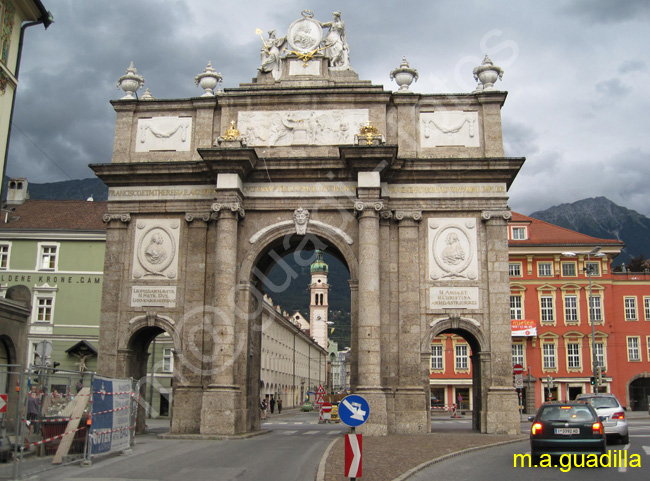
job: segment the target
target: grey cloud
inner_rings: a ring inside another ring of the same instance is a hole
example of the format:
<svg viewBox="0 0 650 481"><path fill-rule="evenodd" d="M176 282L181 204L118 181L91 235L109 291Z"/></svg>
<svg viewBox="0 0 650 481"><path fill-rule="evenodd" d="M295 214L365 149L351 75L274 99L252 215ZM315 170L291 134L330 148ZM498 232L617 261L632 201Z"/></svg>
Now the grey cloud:
<svg viewBox="0 0 650 481"><path fill-rule="evenodd" d="M650 15L650 4L645 0L626 0L622 1L602 0L572 0L574 1L564 3L560 10L571 15L583 18L589 23L598 24L608 24L624 22L632 20L640 20L647 19Z"/></svg>
<svg viewBox="0 0 650 481"><path fill-rule="evenodd" d="M630 91L629 87L626 86L621 80L617 78L612 79L600 82L595 85L595 89L597 93L604 97L611 99L617 99L626 96Z"/></svg>

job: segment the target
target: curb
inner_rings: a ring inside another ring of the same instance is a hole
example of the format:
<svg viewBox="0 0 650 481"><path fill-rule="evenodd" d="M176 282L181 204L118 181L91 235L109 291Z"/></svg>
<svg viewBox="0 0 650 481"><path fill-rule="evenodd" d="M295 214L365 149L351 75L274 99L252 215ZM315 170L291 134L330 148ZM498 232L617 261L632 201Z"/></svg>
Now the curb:
<svg viewBox="0 0 650 481"><path fill-rule="evenodd" d="M527 437L523 439L520 439L504 441L497 443L469 448L442 456L425 462L407 471L391 481L404 481L418 472L430 466L449 459L468 453L509 444L527 441Z"/></svg>
<svg viewBox="0 0 650 481"><path fill-rule="evenodd" d="M336 438L329 444L320 460L317 472L315 477L315 481L324 481L327 461L329 454L334 445L340 438Z"/></svg>

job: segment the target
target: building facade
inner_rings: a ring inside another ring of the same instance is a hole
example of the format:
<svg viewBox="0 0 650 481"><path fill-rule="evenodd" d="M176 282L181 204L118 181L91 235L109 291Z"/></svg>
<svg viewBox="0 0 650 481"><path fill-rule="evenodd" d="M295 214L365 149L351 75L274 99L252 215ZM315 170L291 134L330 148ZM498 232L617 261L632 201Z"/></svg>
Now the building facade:
<svg viewBox="0 0 650 481"><path fill-rule="evenodd" d="M28 184L26 179L11 179L6 211L0 221L0 291L5 298L7 292L18 286L28 289L30 310L26 326L26 346L20 341L22 354L13 361L26 366L35 363L37 344L46 341L52 348L46 362L53 366L55 362L63 369L73 371L96 370L96 351L99 334L99 309L103 284L103 270L105 243L105 225L101 220L106 211L106 204L83 201L40 201L27 199Z"/></svg>
<svg viewBox="0 0 650 481"><path fill-rule="evenodd" d="M15 92L18 85L19 70L25 29L30 26L37 25L43 25L46 29L53 21L51 15L45 8L40 0L0 0L0 157L0 179L4 178L6 161L15 97ZM0 198L4 198L3 194Z"/></svg>
<svg viewBox="0 0 650 481"><path fill-rule="evenodd" d="M573 400L580 394L594 392L612 392L630 410L647 410L650 391L650 273L612 272L611 261L621 250L623 243L617 240L594 238L518 214L514 212L508 227L509 239L510 313L512 328L512 366L521 365L524 371L519 389L521 406L528 412L533 412L544 400ZM470 398L470 406L460 406L471 409L471 368L465 360L473 355L463 340L441 335L433 341L431 348L431 380L432 408L447 409L459 402L459 394L464 399Z"/></svg>

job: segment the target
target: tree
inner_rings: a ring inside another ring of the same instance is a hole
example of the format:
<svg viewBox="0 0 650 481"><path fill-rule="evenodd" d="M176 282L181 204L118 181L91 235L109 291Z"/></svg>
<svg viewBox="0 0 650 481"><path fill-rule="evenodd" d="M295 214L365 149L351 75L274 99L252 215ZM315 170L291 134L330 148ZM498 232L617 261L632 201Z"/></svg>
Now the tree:
<svg viewBox="0 0 650 481"><path fill-rule="evenodd" d="M627 270L630 272L644 272L645 268L644 263L644 258L643 254L638 255L640 256L634 257L628 262L627 266Z"/></svg>

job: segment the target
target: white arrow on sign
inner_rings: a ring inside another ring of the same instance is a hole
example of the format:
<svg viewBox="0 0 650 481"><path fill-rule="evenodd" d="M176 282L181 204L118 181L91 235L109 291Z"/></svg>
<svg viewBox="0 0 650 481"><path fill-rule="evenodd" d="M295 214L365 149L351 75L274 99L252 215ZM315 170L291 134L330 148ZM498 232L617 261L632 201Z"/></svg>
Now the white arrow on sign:
<svg viewBox="0 0 650 481"><path fill-rule="evenodd" d="M5 394L0 394L0 412L6 412L7 400L7 395Z"/></svg>
<svg viewBox="0 0 650 481"><path fill-rule="evenodd" d="M364 421L367 412L361 409L361 404L356 402L350 403L345 399L342 401L343 405L353 414L350 417L355 420Z"/></svg>

